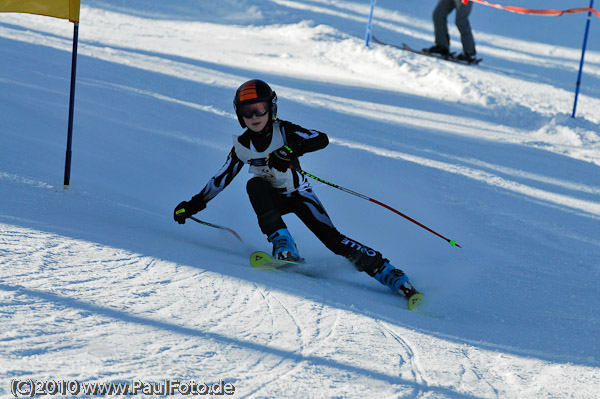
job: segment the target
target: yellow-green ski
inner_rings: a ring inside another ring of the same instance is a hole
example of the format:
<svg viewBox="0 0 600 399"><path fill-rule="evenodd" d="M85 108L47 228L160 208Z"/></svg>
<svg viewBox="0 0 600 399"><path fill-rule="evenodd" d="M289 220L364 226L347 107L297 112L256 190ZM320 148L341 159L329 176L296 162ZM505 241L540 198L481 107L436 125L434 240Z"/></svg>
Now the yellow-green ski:
<svg viewBox="0 0 600 399"><path fill-rule="evenodd" d="M423 298L424 296L424 294L420 293L416 293L414 294L408 298L408 307L411 311L415 309Z"/></svg>
<svg viewBox="0 0 600 399"><path fill-rule="evenodd" d="M280 268L284 266L295 265L301 264L298 262L288 261L276 259L267 253L260 251L255 251L250 256L250 262L253 267L259 270L275 270ZM423 298L424 294L418 292L408 297L408 307L411 311L415 309Z"/></svg>
<svg viewBox="0 0 600 399"><path fill-rule="evenodd" d="M283 260L275 259L267 253L260 251L255 251L250 256L250 262L253 267L257 269L264 270L272 270L277 269L283 266L290 265L295 265L300 263L296 262L288 261Z"/></svg>

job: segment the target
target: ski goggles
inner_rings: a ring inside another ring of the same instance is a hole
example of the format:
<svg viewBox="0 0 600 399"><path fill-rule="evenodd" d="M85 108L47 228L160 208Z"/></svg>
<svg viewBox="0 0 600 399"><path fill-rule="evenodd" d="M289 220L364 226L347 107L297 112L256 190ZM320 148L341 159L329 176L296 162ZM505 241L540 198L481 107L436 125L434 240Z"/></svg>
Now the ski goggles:
<svg viewBox="0 0 600 399"><path fill-rule="evenodd" d="M240 114L245 118L250 119L254 116L261 117L267 114L269 111L266 101L252 104L243 105L240 110Z"/></svg>

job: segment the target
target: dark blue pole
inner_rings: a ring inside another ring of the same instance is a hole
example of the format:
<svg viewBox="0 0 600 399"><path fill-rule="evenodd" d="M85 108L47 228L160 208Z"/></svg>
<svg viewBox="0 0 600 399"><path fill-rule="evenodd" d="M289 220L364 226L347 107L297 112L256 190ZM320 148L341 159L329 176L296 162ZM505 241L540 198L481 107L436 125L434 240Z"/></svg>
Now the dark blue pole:
<svg viewBox="0 0 600 399"><path fill-rule="evenodd" d="M69 111L67 145L65 166L64 181L64 188L69 189L72 149L72 138L73 124L74 104L75 92L76 72L78 40L78 31L79 23L74 21L73 49L72 54L71 83L70 90Z"/></svg>
<svg viewBox="0 0 600 399"><path fill-rule="evenodd" d="M576 89L573 109L572 118L575 118L577 102L582 76L582 70L584 63L584 58L586 49L589 30L591 19L591 14L592 16L591 9L592 9L594 0L590 0L590 9L588 13L585 32L583 45L579 71L576 85Z"/></svg>
<svg viewBox="0 0 600 399"><path fill-rule="evenodd" d="M372 17L374 8L375 0L371 0L370 12L369 15L366 29L365 40L365 44L368 48L369 44L371 27Z"/></svg>

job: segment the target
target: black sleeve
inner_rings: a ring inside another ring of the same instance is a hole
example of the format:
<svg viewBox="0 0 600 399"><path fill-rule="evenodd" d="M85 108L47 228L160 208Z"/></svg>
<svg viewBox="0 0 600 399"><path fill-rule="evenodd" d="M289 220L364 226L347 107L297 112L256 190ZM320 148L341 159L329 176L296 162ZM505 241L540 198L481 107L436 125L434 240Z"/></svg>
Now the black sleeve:
<svg viewBox="0 0 600 399"><path fill-rule="evenodd" d="M281 121L281 127L285 142L292 150L294 154L298 157L306 153L316 151L324 148L328 145L329 140L326 134L315 130L305 128L287 121Z"/></svg>
<svg viewBox="0 0 600 399"><path fill-rule="evenodd" d="M225 163L222 167L208 182L201 192L192 198L193 202L195 197L207 203L227 187L240 171L244 165L244 164L237 156L234 148L232 148Z"/></svg>

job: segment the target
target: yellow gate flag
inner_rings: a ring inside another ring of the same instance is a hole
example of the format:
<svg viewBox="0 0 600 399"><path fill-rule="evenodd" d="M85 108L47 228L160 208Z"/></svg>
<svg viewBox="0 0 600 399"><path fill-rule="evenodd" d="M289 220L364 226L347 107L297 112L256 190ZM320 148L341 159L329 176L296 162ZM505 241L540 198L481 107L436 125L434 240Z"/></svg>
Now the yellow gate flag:
<svg viewBox="0 0 600 399"><path fill-rule="evenodd" d="M36 14L66 19L72 22L79 22L80 6L80 0L0 0L0 12L6 12L25 13Z"/></svg>

